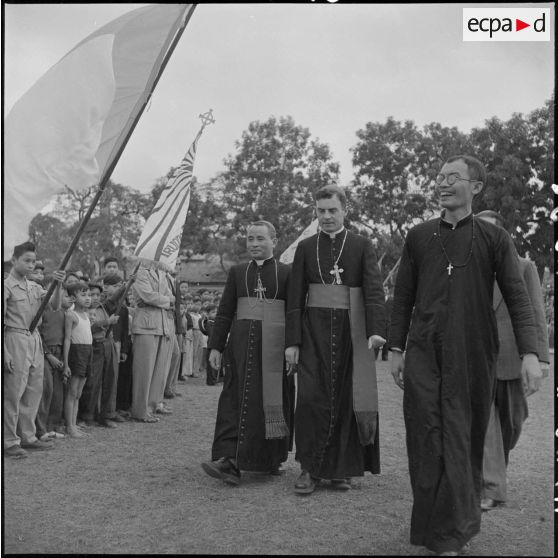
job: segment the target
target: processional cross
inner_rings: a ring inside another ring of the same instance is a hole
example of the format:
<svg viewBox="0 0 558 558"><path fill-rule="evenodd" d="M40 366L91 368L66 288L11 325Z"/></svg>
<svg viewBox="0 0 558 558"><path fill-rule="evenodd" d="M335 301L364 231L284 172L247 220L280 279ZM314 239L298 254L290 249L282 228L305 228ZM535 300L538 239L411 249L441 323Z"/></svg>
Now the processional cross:
<svg viewBox="0 0 558 558"><path fill-rule="evenodd" d="M330 274L335 276L335 280L334 282L339 285L343 284L342 283L341 275L340 274L344 272L344 269L339 267L337 263L336 262L333 268L330 272Z"/></svg>

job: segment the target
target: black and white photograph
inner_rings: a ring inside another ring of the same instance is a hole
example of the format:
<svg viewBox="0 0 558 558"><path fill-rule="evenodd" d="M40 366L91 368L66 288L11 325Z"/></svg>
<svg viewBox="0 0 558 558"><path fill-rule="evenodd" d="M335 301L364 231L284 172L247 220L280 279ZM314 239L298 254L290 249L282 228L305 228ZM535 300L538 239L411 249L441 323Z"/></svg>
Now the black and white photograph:
<svg viewBox="0 0 558 558"><path fill-rule="evenodd" d="M391 556L554 556L555 458L554 292L555 234L555 3L357 3L311 0L299 3L2 3L3 72L2 199L3 292L2 403L2 551L7 554L344 555Z"/></svg>

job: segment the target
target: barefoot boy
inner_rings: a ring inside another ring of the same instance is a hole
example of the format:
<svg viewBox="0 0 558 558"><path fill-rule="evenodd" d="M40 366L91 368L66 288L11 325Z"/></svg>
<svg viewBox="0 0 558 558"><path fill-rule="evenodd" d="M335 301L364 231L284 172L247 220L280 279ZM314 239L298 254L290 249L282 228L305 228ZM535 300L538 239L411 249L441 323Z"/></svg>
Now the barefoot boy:
<svg viewBox="0 0 558 558"><path fill-rule="evenodd" d="M90 320L87 311L91 304L91 297L89 286L83 281L66 286L70 300L74 303L74 309L66 311L65 322L64 350L63 354L64 364L64 376L69 382L64 408L67 433L72 437L84 437L83 433L76 425L79 402L86 379L91 370L92 354L92 337Z"/></svg>

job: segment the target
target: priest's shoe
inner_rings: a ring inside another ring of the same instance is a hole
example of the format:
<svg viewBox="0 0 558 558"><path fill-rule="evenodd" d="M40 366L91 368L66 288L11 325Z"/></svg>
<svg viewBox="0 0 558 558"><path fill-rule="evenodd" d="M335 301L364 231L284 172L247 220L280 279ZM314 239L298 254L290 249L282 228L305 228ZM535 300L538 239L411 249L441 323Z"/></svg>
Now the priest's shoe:
<svg viewBox="0 0 558 558"><path fill-rule="evenodd" d="M270 475L275 476L280 476L284 474L284 470L282 469L280 464L276 465L273 465L269 472Z"/></svg>
<svg viewBox="0 0 558 558"><path fill-rule="evenodd" d="M294 489L295 493L300 494L311 494L315 489L317 482L313 479L308 471L303 470L300 475L295 484Z"/></svg>
<svg viewBox="0 0 558 558"><path fill-rule="evenodd" d="M211 477L221 479L227 484L235 486L239 485L241 477L239 469L235 466L230 458L221 458L215 461L203 462L201 466L204 471Z"/></svg>
<svg viewBox="0 0 558 558"><path fill-rule="evenodd" d="M483 498L481 501L481 510L484 511L488 511L493 509L497 507L501 503L491 498Z"/></svg>
<svg viewBox="0 0 558 558"><path fill-rule="evenodd" d="M350 479L332 479L331 482L331 486L332 488L337 490L344 491L350 490L351 486L350 481Z"/></svg>

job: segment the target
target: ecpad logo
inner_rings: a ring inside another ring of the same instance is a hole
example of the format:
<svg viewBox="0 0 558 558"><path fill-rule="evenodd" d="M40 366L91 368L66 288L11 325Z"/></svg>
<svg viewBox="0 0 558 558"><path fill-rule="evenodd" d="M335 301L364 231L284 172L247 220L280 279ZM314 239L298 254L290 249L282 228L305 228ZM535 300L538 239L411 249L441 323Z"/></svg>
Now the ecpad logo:
<svg viewBox="0 0 558 558"><path fill-rule="evenodd" d="M463 8L463 41L550 41L551 12L549 8Z"/></svg>

